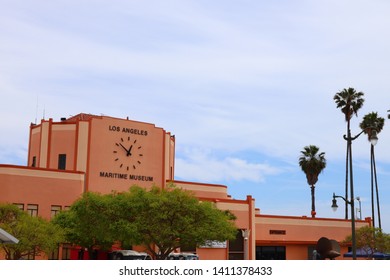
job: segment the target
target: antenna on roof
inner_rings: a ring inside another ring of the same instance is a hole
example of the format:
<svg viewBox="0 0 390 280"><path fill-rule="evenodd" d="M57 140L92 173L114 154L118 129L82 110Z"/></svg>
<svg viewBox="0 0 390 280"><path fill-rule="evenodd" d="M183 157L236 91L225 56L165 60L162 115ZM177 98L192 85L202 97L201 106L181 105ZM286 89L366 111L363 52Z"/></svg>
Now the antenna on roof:
<svg viewBox="0 0 390 280"><path fill-rule="evenodd" d="M45 106L44 104L43 111L43 119L45 119Z"/></svg>
<svg viewBox="0 0 390 280"><path fill-rule="evenodd" d="M37 124L37 120L38 108L38 97L39 97L37 94L36 108L35 123L36 124Z"/></svg>

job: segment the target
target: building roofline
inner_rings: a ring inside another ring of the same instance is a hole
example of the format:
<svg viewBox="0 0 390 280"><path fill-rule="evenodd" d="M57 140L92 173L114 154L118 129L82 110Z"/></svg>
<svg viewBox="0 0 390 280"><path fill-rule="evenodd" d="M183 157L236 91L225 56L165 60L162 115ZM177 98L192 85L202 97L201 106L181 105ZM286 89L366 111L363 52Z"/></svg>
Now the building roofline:
<svg viewBox="0 0 390 280"><path fill-rule="evenodd" d="M26 166L17 165L7 164L0 164L0 168L8 168L19 169L35 171L56 172L59 173L82 174L84 174L86 173L82 171L64 170L55 169L47 168L36 167Z"/></svg>
<svg viewBox="0 0 390 280"><path fill-rule="evenodd" d="M351 222L351 220L348 220L340 218L321 218L315 217L315 218L307 216L297 216L279 215L261 214L257 214L256 213L255 218L268 218L287 219L305 220L316 221L337 221ZM355 220L355 222L362 223L371 223L371 218L369 217L367 217L363 220Z"/></svg>
<svg viewBox="0 0 390 280"><path fill-rule="evenodd" d="M216 184L212 184L196 182L185 181L175 180L167 180L167 182L177 183L184 184L190 185L189 184L208 187L217 187L226 188L227 190L227 186L226 185Z"/></svg>

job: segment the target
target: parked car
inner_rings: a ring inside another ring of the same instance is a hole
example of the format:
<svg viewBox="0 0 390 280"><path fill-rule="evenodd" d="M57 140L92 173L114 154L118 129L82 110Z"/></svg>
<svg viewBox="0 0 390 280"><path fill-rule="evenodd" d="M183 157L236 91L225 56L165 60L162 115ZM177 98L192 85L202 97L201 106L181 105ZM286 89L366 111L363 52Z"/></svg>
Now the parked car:
<svg viewBox="0 0 390 280"><path fill-rule="evenodd" d="M171 253L168 257L167 259L170 260L199 260L199 256L197 254L193 253Z"/></svg>
<svg viewBox="0 0 390 280"><path fill-rule="evenodd" d="M114 260L150 260L152 259L150 255L144 252L140 252L132 250L116 250L111 253L113 261Z"/></svg>

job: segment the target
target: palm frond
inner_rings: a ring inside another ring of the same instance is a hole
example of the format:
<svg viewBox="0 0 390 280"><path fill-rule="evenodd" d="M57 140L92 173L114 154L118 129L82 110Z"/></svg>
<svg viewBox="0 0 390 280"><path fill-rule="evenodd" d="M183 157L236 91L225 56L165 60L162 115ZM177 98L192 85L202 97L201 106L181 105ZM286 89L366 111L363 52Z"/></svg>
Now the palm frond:
<svg viewBox="0 0 390 280"><path fill-rule="evenodd" d="M363 99L364 93L362 92L356 92L355 88L350 88L346 89L346 88L341 91L335 94L334 98L333 98L336 104L337 108L341 108L342 113L345 115L345 120L348 122L352 117L354 113L357 117L357 112L361 109L364 103L364 97Z"/></svg>

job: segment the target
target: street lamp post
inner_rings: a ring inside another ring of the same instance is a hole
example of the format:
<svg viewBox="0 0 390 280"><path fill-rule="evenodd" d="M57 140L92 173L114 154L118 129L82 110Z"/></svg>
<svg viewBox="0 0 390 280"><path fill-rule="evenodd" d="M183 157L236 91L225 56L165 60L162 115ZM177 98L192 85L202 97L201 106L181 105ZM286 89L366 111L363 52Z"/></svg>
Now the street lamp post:
<svg viewBox="0 0 390 280"><path fill-rule="evenodd" d="M356 259L356 243L355 226L354 203L354 199L349 200L341 196L336 196L333 192L332 206L331 206L333 211L336 211L338 207L336 198L340 198L344 200L346 203L351 205L351 219L352 237L352 256L355 261ZM352 192L351 195L352 197Z"/></svg>
<svg viewBox="0 0 390 280"><path fill-rule="evenodd" d="M371 149L371 196L372 216L372 222L374 229L375 227L375 208L374 204L375 200L374 195L374 183L375 185L376 196L377 208L378 219L379 225L380 230L381 228L381 223L379 198L378 187L376 169L375 157L374 148L377 143L378 139L376 130L374 130L373 129L371 137L370 135Z"/></svg>
<svg viewBox="0 0 390 280"><path fill-rule="evenodd" d="M352 141L358 138L364 131L364 130L352 138L350 129L348 129L347 134L342 137L347 141L347 152L349 160L349 171L350 193L351 197L350 200L340 196L333 195L332 208L334 211L338 208L336 198L342 198L346 202L346 206L350 203L351 211L351 220L352 242L352 253L353 259L356 259L356 247L355 224L355 210L354 199L355 201L354 194L353 178L352 159ZM372 145L376 144L378 140L376 130L373 130L372 136L369 139ZM347 167L348 169L348 164Z"/></svg>
<svg viewBox="0 0 390 280"><path fill-rule="evenodd" d="M339 197L343 199L346 203L346 204L350 204L351 208L351 220L352 242L352 251L353 259L356 259L356 246L355 225L355 216L354 195L353 177L352 160L352 141L358 138L364 131L362 131L358 134L352 138L350 129L348 129L347 136L345 134L343 137L347 142L347 151L349 160L349 164L350 190L351 199L349 200L343 197L334 195L332 207L333 209L337 209L337 204L335 204L336 200L336 197ZM335 205L336 207L333 206Z"/></svg>

